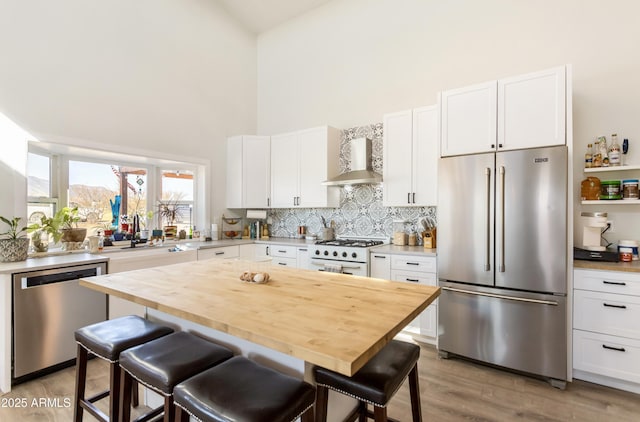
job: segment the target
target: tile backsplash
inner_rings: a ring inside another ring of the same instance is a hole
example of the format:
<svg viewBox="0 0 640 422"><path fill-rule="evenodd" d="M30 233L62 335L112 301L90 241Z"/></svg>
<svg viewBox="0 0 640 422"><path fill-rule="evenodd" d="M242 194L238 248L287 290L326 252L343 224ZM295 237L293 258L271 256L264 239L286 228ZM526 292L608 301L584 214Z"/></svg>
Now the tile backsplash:
<svg viewBox="0 0 640 422"><path fill-rule="evenodd" d="M359 185L350 187L341 187L340 208L311 208L271 209L268 214L271 218L271 235L277 237L296 237L298 226L306 226L308 234L316 234L320 239L323 226L322 217L328 224L332 219L336 225L336 236L345 237L364 237L387 238L393 237L393 220L403 220L409 222L406 226L407 230L413 229L419 231L416 225L421 217L431 216L435 222L436 214L436 207L385 207L382 203L383 192L382 185ZM341 134L340 153L339 159L341 174L350 169L350 146L349 141L356 138L365 137L372 139L372 163L375 171L382 174L383 158L383 127L382 123L344 129Z"/></svg>

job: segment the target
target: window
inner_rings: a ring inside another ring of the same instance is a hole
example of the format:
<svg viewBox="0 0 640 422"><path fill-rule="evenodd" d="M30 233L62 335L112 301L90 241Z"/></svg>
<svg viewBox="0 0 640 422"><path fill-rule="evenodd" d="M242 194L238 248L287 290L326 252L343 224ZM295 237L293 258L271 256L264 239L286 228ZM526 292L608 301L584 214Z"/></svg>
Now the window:
<svg viewBox="0 0 640 422"><path fill-rule="evenodd" d="M168 224L159 217L158 201L170 199L179 207L179 215L174 224L188 233L190 228L198 225L205 228L208 223L208 195L205 183L209 169L208 160L174 161L167 157L154 158L153 151L146 156L137 151L127 152L120 148L116 151L89 149L80 143L72 144L60 144L41 141L29 142L28 167L28 209L33 221L38 221L42 215L53 216L59 207L67 206L78 207L80 219L79 226L88 229L88 235L94 234L96 230L114 227L122 231L122 223L131 223L133 215L140 215L141 229L161 229ZM111 208L116 196L120 196L120 206ZM118 224L115 226L114 210L117 210Z"/></svg>
<svg viewBox="0 0 640 422"><path fill-rule="evenodd" d="M99 228L106 229L118 225L120 229L123 223L128 224L131 216L137 214L144 216L147 211L147 192L146 188L147 176L147 170L143 168L121 166L114 164L109 164L80 161L69 161L69 191L68 200L69 206L78 208L81 220L79 226L94 231ZM120 195L121 206L118 211L125 214L116 213L117 219L113 216L112 203L116 203L116 195Z"/></svg>
<svg viewBox="0 0 640 422"><path fill-rule="evenodd" d="M29 223L40 222L41 216L52 217L56 211L57 199L53 194L52 174L51 170L52 164L52 158L45 154L29 152L27 164L27 193L28 197L27 212Z"/></svg>
<svg viewBox="0 0 640 422"><path fill-rule="evenodd" d="M194 198L194 175L192 171L182 170L163 170L161 178L161 197L163 201L173 202L177 205L178 209L177 217L174 223L177 227L177 231L184 230L188 233L193 224L195 217L193 212ZM162 225L169 224L167 221L163 221Z"/></svg>

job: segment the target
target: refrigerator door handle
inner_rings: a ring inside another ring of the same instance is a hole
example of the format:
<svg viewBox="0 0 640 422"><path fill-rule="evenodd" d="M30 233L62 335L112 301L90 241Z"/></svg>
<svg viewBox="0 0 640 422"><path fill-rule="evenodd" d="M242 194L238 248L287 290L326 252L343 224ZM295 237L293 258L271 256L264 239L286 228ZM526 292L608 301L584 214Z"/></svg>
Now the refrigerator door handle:
<svg viewBox="0 0 640 422"><path fill-rule="evenodd" d="M500 272L505 272L505 167L501 165L500 170L500 210L500 231L501 229L500 238L500 262L498 270Z"/></svg>
<svg viewBox="0 0 640 422"><path fill-rule="evenodd" d="M486 192L486 236L485 259L485 264L484 268L485 272L491 271L490 254L491 247L490 243L491 239L491 168L485 168Z"/></svg>
<svg viewBox="0 0 640 422"><path fill-rule="evenodd" d="M481 292L467 290L449 287L443 286L442 285L441 289L447 291L451 291L451 292L467 294L479 296L509 300L521 302L525 302L537 304L541 304L554 306L558 306L558 302L552 301L533 299L518 297L496 294Z"/></svg>

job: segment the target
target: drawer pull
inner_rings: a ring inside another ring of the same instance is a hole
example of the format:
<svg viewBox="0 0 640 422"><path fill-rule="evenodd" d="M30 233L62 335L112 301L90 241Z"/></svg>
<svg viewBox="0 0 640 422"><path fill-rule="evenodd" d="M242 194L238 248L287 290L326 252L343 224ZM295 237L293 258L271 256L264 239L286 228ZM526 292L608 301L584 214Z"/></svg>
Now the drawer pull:
<svg viewBox="0 0 640 422"><path fill-rule="evenodd" d="M216 257L217 256L220 255L224 255L225 252L215 252Z"/></svg>
<svg viewBox="0 0 640 422"><path fill-rule="evenodd" d="M386 259L386 256L379 255L375 255L372 257L377 258Z"/></svg>
<svg viewBox="0 0 640 422"><path fill-rule="evenodd" d="M626 283L624 282L615 282L603 280L603 283L606 284L611 285L615 285L626 286Z"/></svg>
<svg viewBox="0 0 640 422"><path fill-rule="evenodd" d="M419 279L416 279L406 278L406 281L413 282L419 282Z"/></svg>
<svg viewBox="0 0 640 422"><path fill-rule="evenodd" d="M625 309L628 307L625 305L616 305L605 303L603 303L603 306L612 308Z"/></svg>
<svg viewBox="0 0 640 422"><path fill-rule="evenodd" d="M278 265L287 266L287 263L279 262Z"/></svg>
<svg viewBox="0 0 640 422"><path fill-rule="evenodd" d="M288 251L284 250L278 250L279 253L285 253Z"/></svg>
<svg viewBox="0 0 640 422"><path fill-rule="evenodd" d="M626 352L625 348L621 347L616 347L608 346L604 344L601 346L606 349L611 350L622 352Z"/></svg>
<svg viewBox="0 0 640 422"><path fill-rule="evenodd" d="M406 262L407 265L410 265L419 266L420 264L416 262Z"/></svg>

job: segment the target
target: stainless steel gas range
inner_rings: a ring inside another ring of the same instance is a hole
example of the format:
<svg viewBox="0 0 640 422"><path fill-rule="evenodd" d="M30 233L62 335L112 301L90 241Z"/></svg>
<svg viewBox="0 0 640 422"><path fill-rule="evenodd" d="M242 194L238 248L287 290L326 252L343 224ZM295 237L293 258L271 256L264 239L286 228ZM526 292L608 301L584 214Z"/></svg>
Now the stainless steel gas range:
<svg viewBox="0 0 640 422"><path fill-rule="evenodd" d="M335 240L319 241L311 248L311 266L321 271L325 271L362 276L369 276L369 249L374 246L380 245L384 243L381 239L356 239L340 238Z"/></svg>

